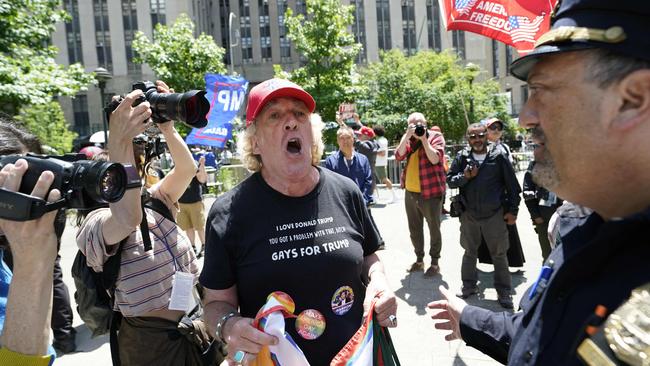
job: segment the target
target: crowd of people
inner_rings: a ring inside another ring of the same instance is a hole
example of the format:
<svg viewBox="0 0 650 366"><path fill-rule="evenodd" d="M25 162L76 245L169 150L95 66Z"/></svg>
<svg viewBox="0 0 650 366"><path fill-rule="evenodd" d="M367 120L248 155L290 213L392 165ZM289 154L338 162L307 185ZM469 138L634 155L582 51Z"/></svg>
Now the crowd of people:
<svg viewBox="0 0 650 366"><path fill-rule="evenodd" d="M446 188L458 189L456 213L460 221L460 243L464 251L460 268L462 284L457 295L441 285L441 299L428 304L436 328L447 332L446 340L460 339L500 362L514 365L647 364L647 309L650 304L647 231L650 222L647 153L639 147L650 133L650 47L642 31L650 8L628 1L613 3L590 0L563 1L553 14L551 31L540 38L534 51L512 62L511 74L529 83L530 95L520 115L519 124L530 131L535 144L534 159L524 177L523 197L537 232L544 262L539 276L517 304L513 304L508 252L518 239L516 224L522 194L509 147L501 141L505 123L493 117L466 127L467 147L447 162L443 132L418 111L409 114L394 157L403 164L400 186L404 189L404 211L416 260L406 270L430 277L440 273L442 238L440 227ZM205 219L201 187L207 180L204 157L196 162L171 121L156 124L166 141L173 166L165 175L150 173L150 157L137 138L151 126L149 102L133 105L143 91L131 91L109 116L110 137L105 152L87 151L93 157L134 167L141 174L142 189L127 189L121 199L81 213L76 242L90 269L100 274L114 257L120 260L111 309L119 315L111 326L111 351L115 365L219 365L225 356L231 364L251 365L272 360L281 339L262 330L259 310L272 298L280 299L287 326L285 335L311 365L329 365L370 314L382 327L397 327L397 301L378 253L385 244L372 216L377 181L393 191L386 173L387 144L382 126L365 127L356 114L356 129L342 123L336 134L339 149L320 164L323 153L322 124L313 97L298 85L283 79L269 79L250 89L245 128L238 140L242 163L252 174L231 190L217 197ZM0 197L27 197L55 208L28 222L0 218L0 364L49 365L56 354L75 350L67 288L61 286L58 251L65 212L60 205L70 194L54 188L56 177L47 169L31 180L27 160L20 158L0 168ZM483 244L493 265L497 301L506 311L497 312L466 303L466 299L478 293L477 262ZM0 122L0 156L40 151L38 140L9 120ZM429 265L425 265L424 220L429 228ZM161 80L155 84L161 94L170 90ZM205 256L201 269L196 258ZM13 209L3 200L3 210ZM50 326L55 340L50 344Z"/></svg>

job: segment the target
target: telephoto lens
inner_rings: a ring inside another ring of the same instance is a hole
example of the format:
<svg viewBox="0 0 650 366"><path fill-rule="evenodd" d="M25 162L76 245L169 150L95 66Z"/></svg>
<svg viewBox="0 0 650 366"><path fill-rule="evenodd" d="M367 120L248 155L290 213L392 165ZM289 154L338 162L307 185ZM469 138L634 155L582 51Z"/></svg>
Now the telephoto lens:
<svg viewBox="0 0 650 366"><path fill-rule="evenodd" d="M204 90L193 90L183 93L158 93L155 84L149 81L142 81L133 84L133 90L138 89L144 91L144 98L137 100L134 104L134 106L145 100L150 103L152 112L152 122L159 123L171 120L178 120L193 128L201 128L207 126L207 114L210 108L208 101L205 97L206 93Z"/></svg>

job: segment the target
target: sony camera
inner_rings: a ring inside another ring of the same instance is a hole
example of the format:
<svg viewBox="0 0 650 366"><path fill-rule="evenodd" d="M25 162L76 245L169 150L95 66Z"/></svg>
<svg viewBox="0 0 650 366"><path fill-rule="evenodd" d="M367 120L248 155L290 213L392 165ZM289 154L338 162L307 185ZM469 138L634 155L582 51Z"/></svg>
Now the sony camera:
<svg viewBox="0 0 650 366"><path fill-rule="evenodd" d="M171 120L177 120L181 121L192 128L201 128L207 125L207 115L210 109L209 101L205 98L206 92L203 90L193 90L183 93L158 93L156 85L150 81L140 81L132 84L132 90L142 90L144 95L138 98L133 104L134 107L145 101L149 102L151 106L152 114L151 118L154 123L159 123ZM110 120L110 115L122 101L123 97L118 98L120 99L112 100L105 109L107 120Z"/></svg>
<svg viewBox="0 0 650 366"><path fill-rule="evenodd" d="M37 155L29 154L25 156L19 155L9 155L0 157L0 167L15 162L21 158L27 160L28 168L23 177L18 192L14 192L0 189L0 218L18 221L26 221L39 218L47 212L63 208L92 209L120 200L127 189L141 187L141 180L137 171L134 167L117 163L85 160L85 154L68 154L60 156ZM61 193L61 198L58 202L49 203L45 200L30 195L42 172L48 170L54 174L54 180L49 189L58 189Z"/></svg>
<svg viewBox="0 0 650 366"><path fill-rule="evenodd" d="M420 122L417 122L415 128L414 133L419 137L421 137L425 135L425 133L428 137L428 132L425 125Z"/></svg>

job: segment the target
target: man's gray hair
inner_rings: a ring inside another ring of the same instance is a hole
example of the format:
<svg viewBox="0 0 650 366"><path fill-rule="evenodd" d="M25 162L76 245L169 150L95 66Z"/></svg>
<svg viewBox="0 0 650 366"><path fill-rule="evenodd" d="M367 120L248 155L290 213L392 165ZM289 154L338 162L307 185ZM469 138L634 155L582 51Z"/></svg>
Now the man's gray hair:
<svg viewBox="0 0 650 366"><path fill-rule="evenodd" d="M256 121L252 121L254 122L239 135L237 146L239 154L241 158L242 163L245 168L252 172L260 171L263 164L261 156L253 153L253 138L256 133ZM311 148L312 158L312 165L318 166L324 150L324 145L322 138L323 123L320 115L313 113L310 116L313 138L313 144Z"/></svg>
<svg viewBox="0 0 650 366"><path fill-rule="evenodd" d="M638 70L645 69L650 69L650 61L625 56L615 52L603 49L592 49L584 51L588 54L586 77L587 81L596 82L601 88L605 88L622 79L631 73Z"/></svg>

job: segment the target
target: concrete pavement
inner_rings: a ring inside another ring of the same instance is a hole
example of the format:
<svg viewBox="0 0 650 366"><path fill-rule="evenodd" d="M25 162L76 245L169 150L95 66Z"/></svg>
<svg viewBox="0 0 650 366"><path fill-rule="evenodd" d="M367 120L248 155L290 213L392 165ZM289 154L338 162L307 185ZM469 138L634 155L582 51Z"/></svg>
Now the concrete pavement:
<svg viewBox="0 0 650 366"><path fill-rule="evenodd" d="M380 204L371 210L386 244L386 249L379 254L385 264L390 283L398 298L398 327L390 331L402 365L434 365L438 366L453 365L499 365L495 361L460 341L447 342L443 339L446 332L435 330L426 303L441 298L437 287L442 284L456 293L461 287L460 268L463 251L459 243L459 220L447 216L442 222L441 228L443 239L442 257L440 261L441 274L432 278L425 278L421 272L410 274L405 271L415 259L410 241L404 208L403 191L397 190L398 201L390 204ZM513 287L516 292L514 299L516 305L525 290L534 280L541 266L541 251L529 216L522 199L517 223L526 259L525 267L518 269L512 268ZM107 336L91 339L88 330L75 312L74 325L78 331L77 338L78 352L58 358L55 364L62 366L111 366L110 351ZM502 311L496 300L496 292L492 286L493 267L489 265L479 265L479 285L481 292L478 297L469 298L469 303L498 311ZM61 251L64 280L69 287L71 297L74 292L74 284L70 275L70 270L77 249L74 238L77 229L69 224L64 233ZM379 202L390 199L389 192L382 189L379 193ZM206 208L211 206L213 199L206 199Z"/></svg>

